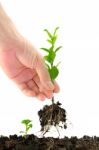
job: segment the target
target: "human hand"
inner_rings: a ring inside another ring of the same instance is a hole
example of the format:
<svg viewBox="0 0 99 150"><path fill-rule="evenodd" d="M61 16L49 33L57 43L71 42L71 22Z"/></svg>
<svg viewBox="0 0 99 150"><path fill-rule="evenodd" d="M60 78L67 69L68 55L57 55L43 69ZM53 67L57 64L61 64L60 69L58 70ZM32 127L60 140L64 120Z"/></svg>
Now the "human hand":
<svg viewBox="0 0 99 150"><path fill-rule="evenodd" d="M2 68L8 76L11 79L15 82L25 95L30 96L34 96L42 100L46 98L50 98L53 96L53 92L57 92L59 91L59 87L57 84L57 83L52 84L49 74L46 67L43 59L40 53L32 46L30 42L26 40L23 36L20 35L15 26L11 20L7 15L0 3L0 64Z"/></svg>
<svg viewBox="0 0 99 150"><path fill-rule="evenodd" d="M50 77L44 62L43 58L39 52L33 47L31 43L21 36L19 36L17 40L15 39L13 39L4 46L2 51L0 51L0 62L1 66L9 78L14 81L23 93L28 96L35 97L36 97L41 100L45 100L46 98L50 98L52 97L54 92L56 93L59 92L59 87L57 83L52 84Z"/></svg>

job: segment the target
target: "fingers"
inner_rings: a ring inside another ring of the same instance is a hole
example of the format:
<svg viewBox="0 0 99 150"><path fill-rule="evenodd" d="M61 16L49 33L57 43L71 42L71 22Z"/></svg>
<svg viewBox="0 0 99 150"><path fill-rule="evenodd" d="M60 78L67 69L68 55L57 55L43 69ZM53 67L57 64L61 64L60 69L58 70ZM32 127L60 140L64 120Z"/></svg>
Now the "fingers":
<svg viewBox="0 0 99 150"><path fill-rule="evenodd" d="M35 97L36 95L35 91L31 90L27 85L26 83L22 83L19 85L18 86L20 89L26 96Z"/></svg>
<svg viewBox="0 0 99 150"><path fill-rule="evenodd" d="M58 93L60 89L59 86L55 80L54 85L52 82L48 71L46 67L45 63L43 59L40 55L38 55L38 59L36 60L38 60L36 66L36 70L38 75L39 81L39 84L38 86L42 86L40 87L42 92L44 90L43 94L44 93L48 98L52 98L50 97L54 94L52 94L53 92ZM37 80L36 82L38 85L37 81L38 82Z"/></svg>
<svg viewBox="0 0 99 150"><path fill-rule="evenodd" d="M59 86L55 80L53 86L54 86L54 90L48 90L44 87L40 81L40 80L37 74L33 77L34 82L35 82L39 89L39 92L43 94L44 97L44 94L46 98L51 99L53 97L53 93L58 93L60 90Z"/></svg>
<svg viewBox="0 0 99 150"><path fill-rule="evenodd" d="M30 82L29 80L27 84L29 88L35 92L35 98L36 96L39 100L43 100L42 101L46 99L46 96L42 93L41 93L37 84L32 80L30 80ZM37 83L39 84L39 82L38 78L36 76L36 81L38 81Z"/></svg>
<svg viewBox="0 0 99 150"><path fill-rule="evenodd" d="M45 89L49 90L53 90L54 89L54 85L52 84L50 76L46 67L45 63L43 59L40 55L36 56L39 57L37 59L36 70L39 77L41 83L44 88L45 86Z"/></svg>
<svg viewBox="0 0 99 150"><path fill-rule="evenodd" d="M34 91L37 96L39 92L39 89L35 82L31 79L31 80L27 82L28 88Z"/></svg>
<svg viewBox="0 0 99 150"><path fill-rule="evenodd" d="M35 97L36 97L40 100L44 101L46 98L51 99L53 96L53 91L44 89L45 88L40 89L36 83L34 82L35 81L31 79L31 80L26 83L22 83L18 85L20 89L26 96ZM55 89L54 87L54 91L55 93L59 92L59 87L57 83L55 81L54 85ZM38 78L36 76L36 81L37 83ZM40 86L40 83L39 84Z"/></svg>
<svg viewBox="0 0 99 150"><path fill-rule="evenodd" d="M39 75L35 75L33 79L36 84L39 88L39 92L40 92L44 95L46 96L44 97L51 99L53 95L53 90L48 90L42 85L38 76Z"/></svg>
<svg viewBox="0 0 99 150"><path fill-rule="evenodd" d="M58 83L55 81L54 82L54 90L53 91L44 89L42 89L42 91L46 96L49 100L50 99L53 97L54 93L58 93L60 90Z"/></svg>
<svg viewBox="0 0 99 150"><path fill-rule="evenodd" d="M47 98L46 97L43 93L39 93L37 96L38 99L42 101L43 101Z"/></svg>
<svg viewBox="0 0 99 150"><path fill-rule="evenodd" d="M49 98L49 96L44 93L40 91L39 87L37 86L33 80L31 80L26 83L22 83L18 85L18 86L23 93L24 94L27 96L32 97L37 97L38 99L43 101L44 100L47 98Z"/></svg>
<svg viewBox="0 0 99 150"><path fill-rule="evenodd" d="M57 82L55 80L54 83L54 92L57 93L60 91L60 88Z"/></svg>

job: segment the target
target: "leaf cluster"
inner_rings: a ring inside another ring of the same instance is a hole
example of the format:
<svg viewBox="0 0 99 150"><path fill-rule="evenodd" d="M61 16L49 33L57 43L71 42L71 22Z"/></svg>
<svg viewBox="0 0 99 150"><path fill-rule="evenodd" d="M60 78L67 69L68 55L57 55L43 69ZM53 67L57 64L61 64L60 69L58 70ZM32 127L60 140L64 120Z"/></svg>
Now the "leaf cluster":
<svg viewBox="0 0 99 150"><path fill-rule="evenodd" d="M53 34L50 33L48 29L43 30L47 33L48 38L47 41L50 45L50 47L48 48L40 48L47 53L44 57L46 64L48 68L49 73L52 80L52 81L55 80L59 73L59 69L58 68L59 62L56 66L54 63L57 53L62 47L63 46L58 46L56 49L55 45L58 37L57 34L57 32L59 28L60 27L56 27Z"/></svg>
<svg viewBox="0 0 99 150"><path fill-rule="evenodd" d="M25 131L21 131L19 132L25 134L22 136L26 137L28 133L29 130L31 130L29 129L33 127L32 122L31 124L32 121L28 119L25 119L20 122L25 125Z"/></svg>

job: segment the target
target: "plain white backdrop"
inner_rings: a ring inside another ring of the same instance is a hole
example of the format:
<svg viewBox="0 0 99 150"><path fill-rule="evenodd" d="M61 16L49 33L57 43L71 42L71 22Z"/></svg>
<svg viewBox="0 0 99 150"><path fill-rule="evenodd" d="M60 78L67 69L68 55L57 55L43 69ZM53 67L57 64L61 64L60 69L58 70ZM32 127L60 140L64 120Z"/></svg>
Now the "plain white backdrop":
<svg viewBox="0 0 99 150"><path fill-rule="evenodd" d="M19 31L33 43L38 49L41 47L46 45L46 36L42 29L47 28L51 31L57 26L61 27L58 33L59 37L57 44L62 45L63 49L58 53L58 60L61 60L60 70L60 74L57 80L61 88L60 94L55 95L56 99L60 101L63 105L67 112L68 122L68 127L64 134L67 136L76 136L80 137L86 134L87 135L91 136L95 135L99 136L99 1L97 0L41 0L43 1L37 0L1 0L3 6L5 10L11 18ZM40 129L39 120L37 115L37 111L43 107L43 105L52 103L48 100L41 102L34 98L30 98L23 95L14 83L10 80L8 78L0 68L0 135L19 134L19 131L25 127L20 124L22 119L28 118L33 120L33 128L30 133L34 133L37 134Z"/></svg>

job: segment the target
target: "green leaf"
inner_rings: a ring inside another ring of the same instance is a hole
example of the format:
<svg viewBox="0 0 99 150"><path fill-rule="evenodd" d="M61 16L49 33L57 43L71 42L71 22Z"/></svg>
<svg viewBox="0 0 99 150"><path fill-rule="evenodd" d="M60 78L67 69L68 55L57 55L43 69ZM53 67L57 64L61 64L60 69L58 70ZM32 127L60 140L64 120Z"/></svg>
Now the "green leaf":
<svg viewBox="0 0 99 150"><path fill-rule="evenodd" d="M57 52L63 47L61 46L60 46L56 48L55 49L55 45L57 38L57 32L59 28L60 27L56 27L53 34L50 33L49 30L46 29L44 30L47 34L49 38L47 40L49 44L50 42L51 46L50 48L40 48L43 50L47 52L48 53L45 57L44 55L45 62L47 67L52 80L55 80L59 73L58 67L60 63L60 62L56 64L58 65L54 65L54 63L56 56Z"/></svg>
<svg viewBox="0 0 99 150"><path fill-rule="evenodd" d="M53 80L55 80L59 73L59 71L57 67L55 66L52 67L52 68L48 70L51 78Z"/></svg>
<svg viewBox="0 0 99 150"><path fill-rule="evenodd" d="M31 124L27 127L26 131L28 131L31 127L32 129L32 124Z"/></svg>
<svg viewBox="0 0 99 150"><path fill-rule="evenodd" d="M53 63L55 59L56 55L54 51L50 51L48 55L44 56L44 59L51 64L53 64Z"/></svg>
<svg viewBox="0 0 99 150"><path fill-rule="evenodd" d="M49 51L54 51L53 48L54 50L54 46L51 46L49 49Z"/></svg>
<svg viewBox="0 0 99 150"><path fill-rule="evenodd" d="M50 39L52 39L52 36L50 32L46 29L43 30L46 32Z"/></svg>
<svg viewBox="0 0 99 150"><path fill-rule="evenodd" d="M28 126L31 128L34 126L31 124Z"/></svg>
<svg viewBox="0 0 99 150"><path fill-rule="evenodd" d="M23 119L21 123L27 125L31 122L33 122L31 120L27 119L24 120Z"/></svg>
<svg viewBox="0 0 99 150"><path fill-rule="evenodd" d="M54 31L54 36L55 36L57 31L59 28L60 27L56 27Z"/></svg>
<svg viewBox="0 0 99 150"><path fill-rule="evenodd" d="M48 52L49 52L49 49L45 48L40 48L40 49L45 51Z"/></svg>
<svg viewBox="0 0 99 150"><path fill-rule="evenodd" d="M49 54L49 58L51 63L53 63L55 59L56 55L57 54L53 51L50 51Z"/></svg>
<svg viewBox="0 0 99 150"><path fill-rule="evenodd" d="M48 39L48 41L47 39L48 43L52 44L52 41Z"/></svg>
<svg viewBox="0 0 99 150"><path fill-rule="evenodd" d="M63 46L58 46L60 47L56 48L55 53L59 51L62 47Z"/></svg>
<svg viewBox="0 0 99 150"><path fill-rule="evenodd" d="M44 56L45 61L49 62L50 64L50 59L49 55L45 55L47 56Z"/></svg>
<svg viewBox="0 0 99 150"><path fill-rule="evenodd" d="M53 45L54 45L57 39L57 36L53 36L52 41Z"/></svg>

